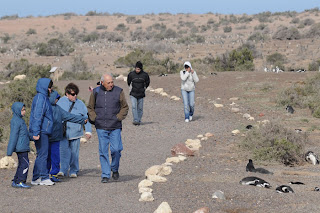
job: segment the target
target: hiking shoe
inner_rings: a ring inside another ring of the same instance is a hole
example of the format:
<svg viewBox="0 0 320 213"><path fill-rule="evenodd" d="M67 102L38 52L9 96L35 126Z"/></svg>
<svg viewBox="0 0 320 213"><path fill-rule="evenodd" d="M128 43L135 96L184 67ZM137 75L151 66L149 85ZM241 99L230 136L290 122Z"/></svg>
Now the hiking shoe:
<svg viewBox="0 0 320 213"><path fill-rule="evenodd" d="M40 185L50 186L56 184L49 179L44 179L46 180L41 180Z"/></svg>
<svg viewBox="0 0 320 213"><path fill-rule="evenodd" d="M32 187L28 185L23 182L20 182L18 185L17 183L15 187L18 188L24 188L28 189Z"/></svg>
<svg viewBox="0 0 320 213"><path fill-rule="evenodd" d="M185 122L189 122L189 119L185 119Z"/></svg>
<svg viewBox="0 0 320 213"><path fill-rule="evenodd" d="M36 179L38 180L32 181L31 180L31 184L34 185L40 185L41 179L41 178Z"/></svg>
<svg viewBox="0 0 320 213"><path fill-rule="evenodd" d="M140 122L138 122L134 121L133 124L137 126L138 125L140 125Z"/></svg>
<svg viewBox="0 0 320 213"><path fill-rule="evenodd" d="M189 116L189 121L192 121L193 117L192 119L192 116Z"/></svg>
<svg viewBox="0 0 320 213"><path fill-rule="evenodd" d="M109 178L105 177L103 177L101 181L101 183L108 183L109 182Z"/></svg>
<svg viewBox="0 0 320 213"><path fill-rule="evenodd" d="M61 180L56 176L58 175L52 175L50 179L52 182L61 182Z"/></svg>
<svg viewBox="0 0 320 213"><path fill-rule="evenodd" d="M117 181L119 178L119 172L113 172L112 176L113 180Z"/></svg>
<svg viewBox="0 0 320 213"><path fill-rule="evenodd" d="M77 178L77 174L74 173L70 175L70 178Z"/></svg>
<svg viewBox="0 0 320 213"><path fill-rule="evenodd" d="M57 176L61 177L65 176L63 172L61 172L61 171L57 173Z"/></svg>
<svg viewBox="0 0 320 213"><path fill-rule="evenodd" d="M11 186L13 187L17 187L17 185L13 180Z"/></svg>

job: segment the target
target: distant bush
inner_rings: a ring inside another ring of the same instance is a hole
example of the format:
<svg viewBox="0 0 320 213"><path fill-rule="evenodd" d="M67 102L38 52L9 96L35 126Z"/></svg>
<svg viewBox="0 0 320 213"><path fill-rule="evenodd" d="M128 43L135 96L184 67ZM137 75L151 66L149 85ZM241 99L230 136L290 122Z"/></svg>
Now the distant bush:
<svg viewBox="0 0 320 213"><path fill-rule="evenodd" d="M242 15L239 19L238 17L238 22L241 23L248 23L252 21L254 19L250 16L246 15Z"/></svg>
<svg viewBox="0 0 320 213"><path fill-rule="evenodd" d="M86 13L85 16L109 16L110 14L106 12L104 13L98 13L95 11L90 11Z"/></svg>
<svg viewBox="0 0 320 213"><path fill-rule="evenodd" d="M151 28L157 30L162 31L166 30L167 27L165 27L167 26L162 23L160 24L161 23L156 23L154 24L150 27L153 27Z"/></svg>
<svg viewBox="0 0 320 213"><path fill-rule="evenodd" d="M315 23L317 24L313 24L310 28L309 30L305 35L306 38L316 38L320 37L320 23Z"/></svg>
<svg viewBox="0 0 320 213"><path fill-rule="evenodd" d="M280 53L274 53L272 54L267 56L266 61L268 62L266 63L275 67L276 66L277 66L281 69L284 70L284 64L285 64L287 60L286 56L285 56Z"/></svg>
<svg viewBox="0 0 320 213"><path fill-rule="evenodd" d="M20 17L16 14L17 15L11 15L7 16L9 15L3 16L0 18L2 20L14 20L19 18Z"/></svg>
<svg viewBox="0 0 320 213"><path fill-rule="evenodd" d="M291 21L291 23L296 24L298 24L300 21L300 19L296 17L297 18L293 18Z"/></svg>
<svg viewBox="0 0 320 213"><path fill-rule="evenodd" d="M215 21L211 18L207 21L207 25L211 25L215 24Z"/></svg>
<svg viewBox="0 0 320 213"><path fill-rule="evenodd" d="M101 39L105 39L112 42L121 42L125 39L122 36L115 32L105 32L101 34L100 37Z"/></svg>
<svg viewBox="0 0 320 213"><path fill-rule="evenodd" d="M97 28L95 29L100 30L107 29L107 26L105 25L99 25L95 27Z"/></svg>
<svg viewBox="0 0 320 213"><path fill-rule="evenodd" d="M5 47L0 47L0 53L4 53L8 51L9 50Z"/></svg>
<svg viewBox="0 0 320 213"><path fill-rule="evenodd" d="M53 38L48 41L48 43L38 43L36 46L38 50L35 52L39 55L46 56L63 56L68 55L72 52L75 51L71 42L67 40L63 40L58 38Z"/></svg>
<svg viewBox="0 0 320 213"><path fill-rule="evenodd" d="M95 32L92 32L88 34L84 34L82 38L82 41L85 42L93 42L99 39L100 36L99 33L94 31Z"/></svg>
<svg viewBox="0 0 320 213"><path fill-rule="evenodd" d="M133 41L138 41L149 40L155 35L152 33L145 32L141 29L136 29L135 31L131 32L130 33L132 42Z"/></svg>
<svg viewBox="0 0 320 213"><path fill-rule="evenodd" d="M272 14L271 12L267 11L268 12L264 12L257 14L253 15L255 19L256 17L259 21L260 22L264 23L267 22L272 22L271 18Z"/></svg>
<svg viewBox="0 0 320 213"><path fill-rule="evenodd" d="M302 20L300 23L305 26L310 26L314 24L316 22L312 19L309 18Z"/></svg>
<svg viewBox="0 0 320 213"><path fill-rule="evenodd" d="M230 26L225 26L223 29L224 32L227 33L231 32L232 31L232 27Z"/></svg>
<svg viewBox="0 0 320 213"><path fill-rule="evenodd" d="M315 61L313 61L309 64L308 69L310 71L320 71L320 59L319 59Z"/></svg>
<svg viewBox="0 0 320 213"><path fill-rule="evenodd" d="M1 37L1 39L5 44L8 43L8 42L11 38L8 33L5 33L4 36Z"/></svg>
<svg viewBox="0 0 320 213"><path fill-rule="evenodd" d="M117 31L124 32L128 31L129 28L126 27L125 24L121 23L120 24L119 23L115 29Z"/></svg>
<svg viewBox="0 0 320 213"><path fill-rule="evenodd" d="M254 30L261 30L261 31L266 29L266 28L269 26L263 23L260 24L254 27Z"/></svg>
<svg viewBox="0 0 320 213"><path fill-rule="evenodd" d="M73 62L71 66L71 72L75 73L78 72L86 72L88 71L88 67L87 62L84 61L83 56L84 55L77 55L73 58Z"/></svg>
<svg viewBox="0 0 320 213"><path fill-rule="evenodd" d="M287 129L277 122L271 122L267 124L258 128L255 128L248 132L247 133L243 141L241 142L240 147L251 152L252 158L259 161L279 162L285 165L290 165L290 166L299 164L304 161L304 149L305 145L308 141L307 134L299 134L292 130Z"/></svg>
<svg viewBox="0 0 320 213"><path fill-rule="evenodd" d="M253 34L249 36L247 40L250 41L266 41L268 38L269 37L265 34L263 34L259 32L254 32Z"/></svg>
<svg viewBox="0 0 320 213"><path fill-rule="evenodd" d="M73 26L68 32L72 38L76 38L76 37L79 32L80 31L75 28Z"/></svg>
<svg viewBox="0 0 320 213"><path fill-rule="evenodd" d="M173 53L176 51L171 47L172 46L165 43L158 42L152 41L151 41L147 43L146 44L143 49L144 50L147 52L152 52L157 54L164 53Z"/></svg>
<svg viewBox="0 0 320 213"><path fill-rule="evenodd" d="M135 21L137 21L135 16L130 16L126 18L126 22L129 24L133 24L137 22Z"/></svg>
<svg viewBox="0 0 320 213"><path fill-rule="evenodd" d="M29 28L29 30L25 33L28 35L37 34L36 30L31 28Z"/></svg>
<svg viewBox="0 0 320 213"><path fill-rule="evenodd" d="M297 28L291 27L290 28L283 26L279 26L281 27L278 27L277 31L273 34L272 38L274 39L281 40L299 40L301 37L301 35Z"/></svg>
<svg viewBox="0 0 320 213"><path fill-rule="evenodd" d="M65 71L59 79L60 80L95 80L100 78L101 76L98 75L90 72L75 72Z"/></svg>
<svg viewBox="0 0 320 213"><path fill-rule="evenodd" d="M178 39L177 43L180 44L182 43L183 44L201 43L204 43L205 41L205 37L200 35L195 34L191 34L190 36L183 37L179 39Z"/></svg>

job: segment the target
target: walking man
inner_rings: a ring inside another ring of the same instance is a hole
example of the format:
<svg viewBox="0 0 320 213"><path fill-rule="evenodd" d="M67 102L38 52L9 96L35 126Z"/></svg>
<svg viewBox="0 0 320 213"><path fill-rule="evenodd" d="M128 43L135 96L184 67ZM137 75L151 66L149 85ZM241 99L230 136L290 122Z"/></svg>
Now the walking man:
<svg viewBox="0 0 320 213"><path fill-rule="evenodd" d="M127 115L129 108L122 88L114 86L113 77L109 74L104 74L101 79L101 84L93 90L89 99L88 112L90 122L94 123L99 141L99 151L101 168L102 172L101 177L102 178L101 182L106 184L109 180L112 172L112 177L115 181L119 179L119 165L121 154L123 148L121 136L122 126L122 121ZM109 158L109 145L112 160L110 165Z"/></svg>
<svg viewBox="0 0 320 213"><path fill-rule="evenodd" d="M147 87L148 87L150 83L150 79L148 74L147 73L143 71L143 64L139 61L138 61L135 66L135 70L130 72L128 75L127 82L130 87L130 98L132 106L133 122L134 125L139 125L141 124L141 120L143 113L143 102L145 95L145 91Z"/></svg>

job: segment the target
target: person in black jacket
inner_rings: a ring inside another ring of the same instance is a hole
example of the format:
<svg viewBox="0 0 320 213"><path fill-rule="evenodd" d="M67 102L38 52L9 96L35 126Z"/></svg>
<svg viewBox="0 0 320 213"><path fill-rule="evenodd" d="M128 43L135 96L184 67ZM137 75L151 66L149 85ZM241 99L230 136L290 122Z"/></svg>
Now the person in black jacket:
<svg viewBox="0 0 320 213"><path fill-rule="evenodd" d="M132 104L133 122L134 125L139 125L141 124L141 120L143 113L143 102L145 95L145 91L147 87L148 87L150 83L150 79L148 74L147 73L143 71L143 64L139 61L138 61L135 66L135 70L130 72L128 75L127 82L130 87L130 99Z"/></svg>

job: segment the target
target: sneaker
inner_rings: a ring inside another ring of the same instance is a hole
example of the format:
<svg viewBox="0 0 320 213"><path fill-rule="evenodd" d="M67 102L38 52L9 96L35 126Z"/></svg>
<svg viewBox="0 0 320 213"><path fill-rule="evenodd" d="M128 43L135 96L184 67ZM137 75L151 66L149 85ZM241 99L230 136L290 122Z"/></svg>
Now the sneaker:
<svg viewBox="0 0 320 213"><path fill-rule="evenodd" d="M117 181L119 178L119 172L113 172L112 176L113 180Z"/></svg>
<svg viewBox="0 0 320 213"><path fill-rule="evenodd" d="M101 183L108 183L109 182L109 178L105 177L103 177L101 181Z"/></svg>
<svg viewBox="0 0 320 213"><path fill-rule="evenodd" d="M17 187L17 185L13 180L11 186L13 187Z"/></svg>
<svg viewBox="0 0 320 213"><path fill-rule="evenodd" d="M61 171L57 173L57 176L61 177L65 176L63 172L61 172Z"/></svg>
<svg viewBox="0 0 320 213"><path fill-rule="evenodd" d="M20 188L26 188L27 189L32 188L30 186L22 182L21 181L18 185L17 183L15 187Z"/></svg>
<svg viewBox="0 0 320 213"><path fill-rule="evenodd" d="M192 121L193 117L192 119L192 116L189 116L189 121Z"/></svg>
<svg viewBox="0 0 320 213"><path fill-rule="evenodd" d="M61 180L56 176L58 175L52 175L50 179L52 182L61 182Z"/></svg>
<svg viewBox="0 0 320 213"><path fill-rule="evenodd" d="M40 185L50 186L56 184L49 179L44 179L46 180L41 180Z"/></svg>
<svg viewBox="0 0 320 213"><path fill-rule="evenodd" d="M185 122L189 122L189 119L185 119Z"/></svg>
<svg viewBox="0 0 320 213"><path fill-rule="evenodd" d="M34 185L40 185L41 181L41 178L36 179L38 180L32 181L31 180L31 184Z"/></svg>
<svg viewBox="0 0 320 213"><path fill-rule="evenodd" d="M74 173L70 175L70 178L77 178L77 174Z"/></svg>
<svg viewBox="0 0 320 213"><path fill-rule="evenodd" d="M140 122L135 122L134 120L133 124L137 126L138 125L140 125Z"/></svg>

